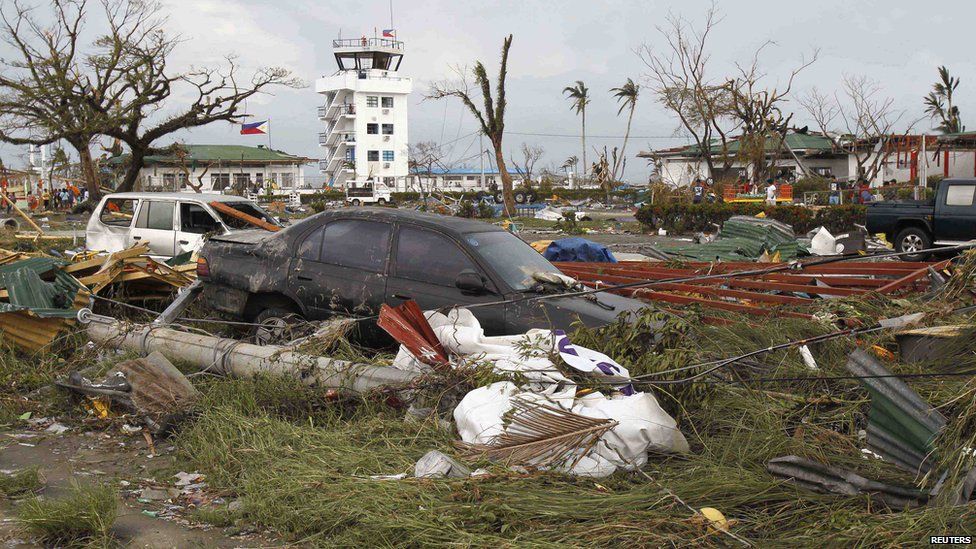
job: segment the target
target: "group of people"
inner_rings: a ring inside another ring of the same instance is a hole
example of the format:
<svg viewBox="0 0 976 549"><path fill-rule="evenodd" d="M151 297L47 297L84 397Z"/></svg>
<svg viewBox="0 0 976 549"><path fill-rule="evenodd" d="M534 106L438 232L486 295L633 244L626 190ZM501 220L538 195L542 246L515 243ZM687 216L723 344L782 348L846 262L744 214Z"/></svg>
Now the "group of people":
<svg viewBox="0 0 976 549"><path fill-rule="evenodd" d="M53 189L47 187L40 182L36 189L26 196L27 207L31 210L69 210L77 204L87 201L91 197L88 190L69 183L64 187ZM10 190L6 178L0 180L0 193L7 197L7 201L0 199L0 210L7 215L11 214L13 206L17 199L16 194Z"/></svg>
<svg viewBox="0 0 976 549"><path fill-rule="evenodd" d="M41 192L41 202L45 210L71 209L78 203L84 202L88 200L88 190L79 188L69 182L66 186L59 189L43 189Z"/></svg>

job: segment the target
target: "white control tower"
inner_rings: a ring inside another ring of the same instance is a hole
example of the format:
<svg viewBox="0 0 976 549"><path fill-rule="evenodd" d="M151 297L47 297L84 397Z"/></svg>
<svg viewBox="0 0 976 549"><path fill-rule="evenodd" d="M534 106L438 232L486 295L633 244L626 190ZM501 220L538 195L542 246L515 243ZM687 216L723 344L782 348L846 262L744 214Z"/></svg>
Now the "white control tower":
<svg viewBox="0 0 976 549"><path fill-rule="evenodd" d="M318 108L319 119L324 123L323 130L319 135L319 142L324 152L319 168L326 176L326 185L345 187L347 182L372 180L384 183L392 189L405 189L408 172L408 96L412 90L412 79L399 76L397 71L403 58L404 44L394 38L362 38L333 40L333 48L338 70L335 74L319 78L316 82L316 91L324 96L324 105Z"/></svg>

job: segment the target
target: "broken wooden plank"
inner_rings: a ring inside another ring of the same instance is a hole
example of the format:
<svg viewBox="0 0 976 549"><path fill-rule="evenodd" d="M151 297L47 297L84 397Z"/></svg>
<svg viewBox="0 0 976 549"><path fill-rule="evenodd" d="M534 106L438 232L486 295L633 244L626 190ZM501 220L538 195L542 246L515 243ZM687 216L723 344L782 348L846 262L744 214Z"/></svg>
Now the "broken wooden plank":
<svg viewBox="0 0 976 549"><path fill-rule="evenodd" d="M267 222L263 220L239 211L234 208L220 202L214 201L209 203L210 206L219 212L241 220L260 228L273 232L281 231L281 227Z"/></svg>

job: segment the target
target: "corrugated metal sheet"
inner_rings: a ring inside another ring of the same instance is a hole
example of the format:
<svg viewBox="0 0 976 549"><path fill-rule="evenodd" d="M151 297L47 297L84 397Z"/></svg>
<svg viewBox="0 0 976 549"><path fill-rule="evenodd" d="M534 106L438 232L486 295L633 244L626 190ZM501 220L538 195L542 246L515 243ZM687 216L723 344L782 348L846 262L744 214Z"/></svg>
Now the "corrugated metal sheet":
<svg viewBox="0 0 976 549"><path fill-rule="evenodd" d="M666 251L681 256L701 260L711 260L718 259L729 261L756 259L766 250L771 256L778 252L782 260L789 260L795 258L801 248L790 226L771 219L746 216L734 216L724 223L715 241L703 244L667 247Z"/></svg>
<svg viewBox="0 0 976 549"><path fill-rule="evenodd" d="M22 260L0 267L0 288L6 289L8 302L0 302L0 336L3 342L31 351L35 351L50 343L65 326L75 317L77 309L84 303L87 290L76 279L59 268L64 262L53 258L37 257ZM49 281L41 278L43 274Z"/></svg>
<svg viewBox="0 0 976 549"><path fill-rule="evenodd" d="M934 460L932 443L936 436L946 425L946 418L901 380L893 377L869 377L858 380L868 388L873 402L868 416L867 441L869 448L888 460L908 470L926 472L932 469ZM847 368L852 374L860 376L886 376L891 374L880 362L867 352L857 348L849 357Z"/></svg>
<svg viewBox="0 0 976 549"><path fill-rule="evenodd" d="M70 321L66 318L54 317L43 318L33 315L30 311L20 310L0 313L0 342L8 343L29 351L36 351L52 342L57 335Z"/></svg>

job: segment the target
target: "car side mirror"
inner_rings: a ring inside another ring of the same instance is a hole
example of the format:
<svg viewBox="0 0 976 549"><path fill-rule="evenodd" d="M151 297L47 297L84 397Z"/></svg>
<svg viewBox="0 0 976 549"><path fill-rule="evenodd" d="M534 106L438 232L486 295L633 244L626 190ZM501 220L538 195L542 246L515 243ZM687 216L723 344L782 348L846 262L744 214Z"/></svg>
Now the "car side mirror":
<svg viewBox="0 0 976 549"><path fill-rule="evenodd" d="M473 270L467 269L460 272L457 276L455 282L456 287L465 293L479 295L485 293L487 290L486 282L483 276Z"/></svg>

